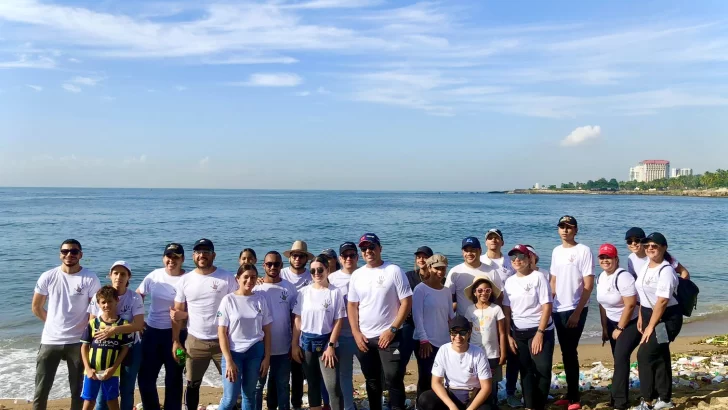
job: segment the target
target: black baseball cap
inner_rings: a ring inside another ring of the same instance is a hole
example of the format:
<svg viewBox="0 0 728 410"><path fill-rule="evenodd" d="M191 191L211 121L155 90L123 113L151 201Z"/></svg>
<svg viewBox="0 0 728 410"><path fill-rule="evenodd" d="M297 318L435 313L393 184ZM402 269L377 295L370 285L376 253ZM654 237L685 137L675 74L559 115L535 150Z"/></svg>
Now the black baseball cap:
<svg viewBox="0 0 728 410"><path fill-rule="evenodd" d="M479 249L483 249L480 243L478 238L474 237L467 237L462 240L461 250L467 247L471 247Z"/></svg>
<svg viewBox="0 0 728 410"><path fill-rule="evenodd" d="M212 241L203 237L195 242L193 246L193 250L196 250L200 247L206 247L210 249L212 251L214 251L214 246Z"/></svg>
<svg viewBox="0 0 728 410"><path fill-rule="evenodd" d="M173 255L184 256L184 250L182 245L178 243L170 243L165 247L163 255L166 256Z"/></svg>
<svg viewBox="0 0 728 410"><path fill-rule="evenodd" d="M578 227L576 218L573 218L575 217L569 215L565 215L560 218L558 223L557 226L563 224L572 225L570 226Z"/></svg>
<svg viewBox="0 0 728 410"><path fill-rule="evenodd" d="M358 249L356 245L352 242L345 242L340 245L339 252L340 255L344 253L344 252L348 250L352 250L358 252Z"/></svg>
<svg viewBox="0 0 728 410"><path fill-rule="evenodd" d="M638 227L632 227L626 232L625 236L625 240L632 238L643 239L646 237L644 230Z"/></svg>
<svg viewBox="0 0 728 410"><path fill-rule="evenodd" d="M359 242L359 246L366 242L373 243L377 245L381 246L381 243L377 235L373 233L365 233L360 237Z"/></svg>
<svg viewBox="0 0 728 410"><path fill-rule="evenodd" d="M456 317L450 321L449 326L450 330L458 328L467 330L471 330L471 324L469 320L463 316L461 315L456 315Z"/></svg>
<svg viewBox="0 0 728 410"><path fill-rule="evenodd" d="M330 259L334 259L335 260L337 259L337 255L334 249L328 248L321 251L321 254L326 256Z"/></svg>
<svg viewBox="0 0 728 410"><path fill-rule="evenodd" d="M434 253L430 247L426 246L422 246L418 248L417 249L414 254L415 255L422 253L425 254L428 258L432 256L433 256Z"/></svg>
<svg viewBox="0 0 728 410"><path fill-rule="evenodd" d="M498 229L494 229L491 229L486 232L485 236L486 240L490 234L497 234L503 242L504 238L502 232Z"/></svg>
<svg viewBox="0 0 728 410"><path fill-rule="evenodd" d="M644 244L652 242L662 246L668 246L667 241L664 235L658 232L654 232L649 235L646 238L642 239L642 243Z"/></svg>

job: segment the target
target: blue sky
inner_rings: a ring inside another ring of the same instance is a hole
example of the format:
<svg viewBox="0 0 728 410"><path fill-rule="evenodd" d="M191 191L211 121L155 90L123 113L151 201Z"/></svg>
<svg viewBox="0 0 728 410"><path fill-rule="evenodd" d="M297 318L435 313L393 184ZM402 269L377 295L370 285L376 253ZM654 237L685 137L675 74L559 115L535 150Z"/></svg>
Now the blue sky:
<svg viewBox="0 0 728 410"><path fill-rule="evenodd" d="M693 167L697 173L727 167L728 134L728 3L671 1L449 1L415 2L372 0L168 1L76 1L2 0L0 12L0 186L66 186L428 190L491 190L608 177L627 179L628 168L643 159L668 159L675 167Z"/></svg>

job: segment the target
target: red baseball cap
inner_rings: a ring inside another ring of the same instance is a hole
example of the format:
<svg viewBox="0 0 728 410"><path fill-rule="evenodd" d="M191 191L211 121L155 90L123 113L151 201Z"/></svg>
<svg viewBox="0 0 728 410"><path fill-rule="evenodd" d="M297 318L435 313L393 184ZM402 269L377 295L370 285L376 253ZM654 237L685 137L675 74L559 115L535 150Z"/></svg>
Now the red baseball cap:
<svg viewBox="0 0 728 410"><path fill-rule="evenodd" d="M601 255L607 256L611 258L617 258L618 256L618 252L615 246L611 244L606 243L600 246L598 256L603 256Z"/></svg>
<svg viewBox="0 0 728 410"><path fill-rule="evenodd" d="M531 252L525 245L519 244L515 246L508 252L509 257L510 256L517 252L519 252L525 255L530 257L531 253Z"/></svg>

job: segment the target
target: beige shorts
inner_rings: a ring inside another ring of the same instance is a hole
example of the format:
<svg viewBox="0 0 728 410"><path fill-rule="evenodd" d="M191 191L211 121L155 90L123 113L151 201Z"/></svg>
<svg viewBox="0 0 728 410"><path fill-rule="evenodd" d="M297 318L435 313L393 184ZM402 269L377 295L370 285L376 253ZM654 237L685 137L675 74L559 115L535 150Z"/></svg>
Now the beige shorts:
<svg viewBox="0 0 728 410"><path fill-rule="evenodd" d="M192 334L188 334L185 344L185 348L187 352L186 369L186 379L190 382L197 382L202 380L204 375L208 368L211 360L213 361L219 373L221 374L221 369L222 353L218 339L210 340L203 340L195 338Z"/></svg>

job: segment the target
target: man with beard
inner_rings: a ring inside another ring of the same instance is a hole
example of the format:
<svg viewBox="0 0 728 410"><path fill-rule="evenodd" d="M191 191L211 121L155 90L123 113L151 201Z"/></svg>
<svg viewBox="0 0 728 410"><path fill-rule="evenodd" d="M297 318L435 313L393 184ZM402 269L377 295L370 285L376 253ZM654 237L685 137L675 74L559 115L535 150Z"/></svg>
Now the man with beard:
<svg viewBox="0 0 728 410"><path fill-rule="evenodd" d="M81 410L83 403L81 397L84 369L81 357L81 338L88 323L87 309L91 299L101 287L98 277L92 272L79 265L83 255L81 244L76 239L68 239L61 244L60 251L61 265L42 274L36 284L32 301L32 313L44 322L41 344L37 354L37 359L33 410L46 410L48 398L60 361L65 359L69 374L69 385L71 396L71 410ZM47 301L48 307L44 308Z"/></svg>
<svg viewBox="0 0 728 410"><path fill-rule="evenodd" d="M263 266L265 271L263 283L256 286L253 291L262 293L267 299L273 320L271 324L271 354L269 371L268 375L263 375L258 382L256 396L256 409L261 410L263 402L263 391L267 378L268 386L266 403L269 410L290 410L289 395L290 390L289 381L291 370L291 361L289 356L292 335L291 312L297 298L297 291L294 285L281 278L282 258L279 252L271 251L265 255Z"/></svg>
<svg viewBox="0 0 728 410"><path fill-rule="evenodd" d="M445 286L451 289L457 313L462 316L466 316L468 309L473 303L465 294L465 288L469 287L473 282L475 278L482 277L488 278L499 290L503 290L503 283L500 278L495 269L488 265L482 264L481 259L482 249L479 240L475 237L468 237L462 240L461 246L464 263L458 265L450 269L446 279ZM500 304L500 298L495 302Z"/></svg>
<svg viewBox="0 0 728 410"><path fill-rule="evenodd" d="M493 228L488 231L485 236L486 242L486 252L480 257L480 261L484 264L497 271L502 283L505 283L506 279L516 273L511 264L510 259L505 257L501 250L504 245L504 240L502 232L498 229Z"/></svg>
<svg viewBox="0 0 728 410"><path fill-rule="evenodd" d="M208 239L202 238L193 245L193 259L196 269L184 275L177 284L174 309L182 311L187 307L188 317L188 334L184 348L187 352L186 369L187 384L185 394L185 401L188 409L197 409L199 402L199 394L201 382L211 359L220 373L222 354L218 338L218 329L216 316L222 297L238 289L238 284L233 274L214 265L215 254L213 242ZM179 336L184 321L178 320L173 320L173 354L182 347Z"/></svg>

